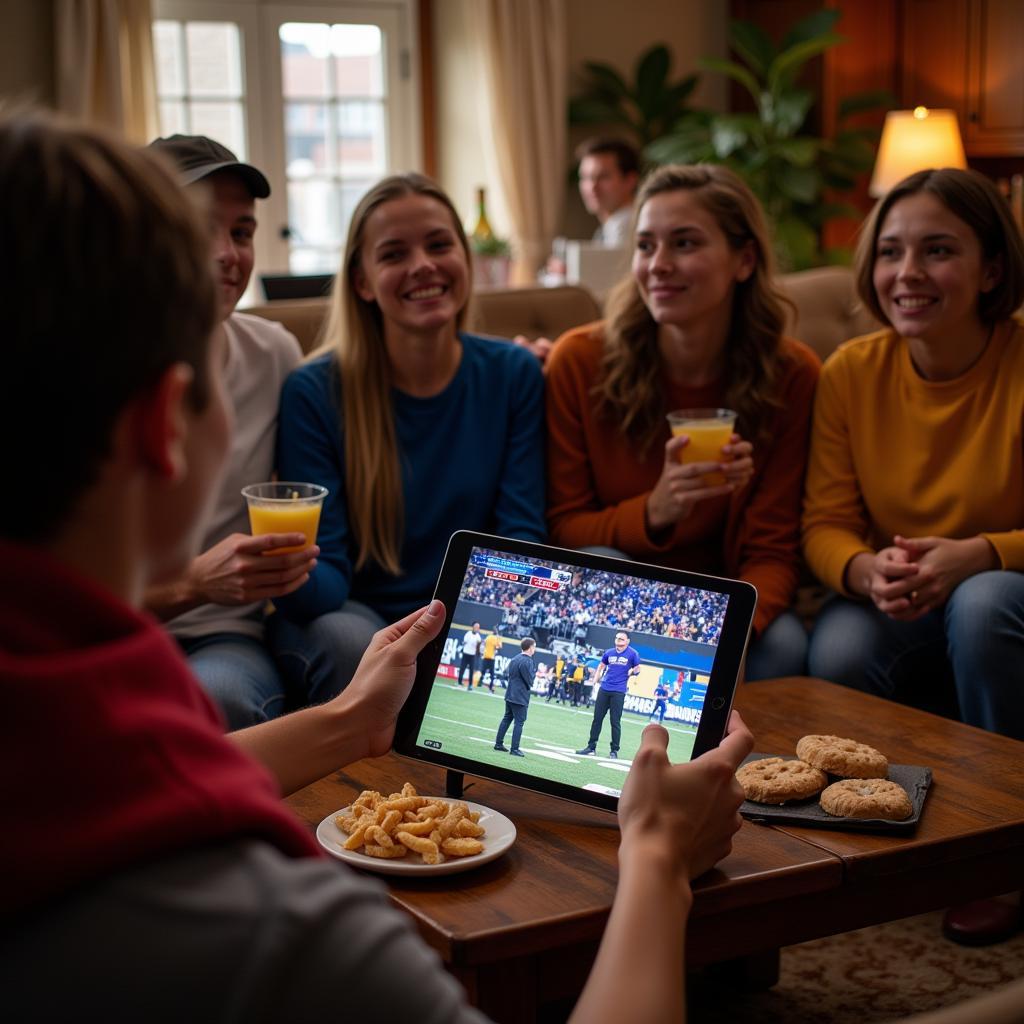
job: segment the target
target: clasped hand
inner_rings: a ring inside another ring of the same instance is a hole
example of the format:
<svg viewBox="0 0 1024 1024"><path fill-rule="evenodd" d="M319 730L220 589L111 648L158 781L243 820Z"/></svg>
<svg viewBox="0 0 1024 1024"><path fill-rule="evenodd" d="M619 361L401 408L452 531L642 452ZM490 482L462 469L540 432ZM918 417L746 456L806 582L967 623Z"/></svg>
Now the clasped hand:
<svg viewBox="0 0 1024 1024"><path fill-rule="evenodd" d="M907 538L897 535L892 546L882 549L873 556L868 579L868 595L879 609L894 619L908 622L917 620L945 603L956 586L972 575L994 567L994 550L982 536L958 540L940 537Z"/></svg>
<svg viewBox="0 0 1024 1024"><path fill-rule="evenodd" d="M697 503L709 499L729 495L745 486L753 476L752 444L733 433L729 443L722 447L722 462L680 463L681 453L690 440L685 434L673 437L665 444L665 459L660 477L647 500L646 508L647 524L653 532L663 529L687 517ZM714 473L720 473L725 479L724 484L709 484L704 477Z"/></svg>

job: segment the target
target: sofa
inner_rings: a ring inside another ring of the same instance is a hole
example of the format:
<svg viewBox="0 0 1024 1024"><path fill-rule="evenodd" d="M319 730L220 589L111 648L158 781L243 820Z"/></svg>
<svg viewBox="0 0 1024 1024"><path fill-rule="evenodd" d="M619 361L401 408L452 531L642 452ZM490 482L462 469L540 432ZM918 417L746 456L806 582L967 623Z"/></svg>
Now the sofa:
<svg viewBox="0 0 1024 1024"><path fill-rule="evenodd" d="M783 276L780 280L782 291L792 304L786 332L805 342L824 360L843 340L875 330L879 325L858 301L852 271L842 267L822 267ZM600 318L602 310L593 295L582 286L477 289L466 326L480 333L508 338L520 333L532 338L543 336L554 339L566 330ZM304 351L309 353L318 343L329 300L325 298L273 301L251 308L248 312L281 322L297 337Z"/></svg>
<svg viewBox="0 0 1024 1024"><path fill-rule="evenodd" d="M543 336L554 338L570 328L601 318L601 309L593 295L582 286L566 286L551 288L537 286L517 288L477 288L467 317L467 328L481 334L510 338L520 333L532 338ZM279 300L250 308L244 311L280 322L297 337L304 352L309 352L318 345L329 301L326 297L297 300Z"/></svg>

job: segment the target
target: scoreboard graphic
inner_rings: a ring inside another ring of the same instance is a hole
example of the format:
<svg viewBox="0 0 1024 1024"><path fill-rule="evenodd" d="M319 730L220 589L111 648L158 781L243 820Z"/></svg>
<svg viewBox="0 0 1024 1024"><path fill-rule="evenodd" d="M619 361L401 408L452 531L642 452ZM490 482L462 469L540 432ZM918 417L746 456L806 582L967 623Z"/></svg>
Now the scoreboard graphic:
<svg viewBox="0 0 1024 1024"><path fill-rule="evenodd" d="M476 550L472 556L472 565L483 570L486 577L511 583L516 583L550 591L560 591L571 585L572 573L567 571L484 553Z"/></svg>

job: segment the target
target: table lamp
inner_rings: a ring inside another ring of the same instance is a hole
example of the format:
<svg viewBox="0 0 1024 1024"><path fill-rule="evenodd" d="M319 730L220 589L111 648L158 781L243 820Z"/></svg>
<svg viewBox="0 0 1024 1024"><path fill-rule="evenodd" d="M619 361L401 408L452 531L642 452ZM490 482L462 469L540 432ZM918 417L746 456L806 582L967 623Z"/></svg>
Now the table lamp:
<svg viewBox="0 0 1024 1024"><path fill-rule="evenodd" d="M919 106L913 110L889 111L886 116L869 191L873 197L883 196L902 179L922 169L949 167L966 168L966 160L955 112L950 110L933 110Z"/></svg>

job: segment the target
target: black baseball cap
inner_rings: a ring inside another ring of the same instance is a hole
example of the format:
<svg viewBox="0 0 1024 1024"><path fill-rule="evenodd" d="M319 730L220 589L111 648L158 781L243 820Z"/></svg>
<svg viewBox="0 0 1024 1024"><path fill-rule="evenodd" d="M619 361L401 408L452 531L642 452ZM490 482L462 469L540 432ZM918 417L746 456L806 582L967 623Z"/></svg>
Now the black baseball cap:
<svg viewBox="0 0 1024 1024"><path fill-rule="evenodd" d="M176 134L165 138L159 138L150 143L150 147L166 154L178 166L180 182L187 186L221 170L232 170L241 177L255 198L267 198L271 191L269 182L262 172L251 165L239 161L233 152L218 142L207 137Z"/></svg>

